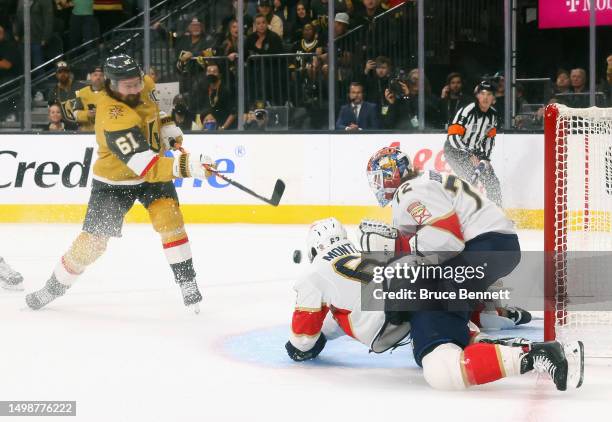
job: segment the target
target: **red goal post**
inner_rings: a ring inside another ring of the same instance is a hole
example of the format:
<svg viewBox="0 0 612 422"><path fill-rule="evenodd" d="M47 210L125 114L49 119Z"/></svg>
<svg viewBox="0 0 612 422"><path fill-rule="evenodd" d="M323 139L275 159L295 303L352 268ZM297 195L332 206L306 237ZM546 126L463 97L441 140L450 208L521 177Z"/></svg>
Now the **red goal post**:
<svg viewBox="0 0 612 422"><path fill-rule="evenodd" d="M576 251L612 251L612 109L597 108L575 109L553 103L545 111L544 204L545 298L544 317L544 340L560 340L585 339L585 346L592 356L612 356L612 310L570 310L568 306L573 296L581 295L578 279L572 271L582 271L568 257L568 253ZM612 282L612 274L594 274L589 274L589 280L594 280L598 283Z"/></svg>

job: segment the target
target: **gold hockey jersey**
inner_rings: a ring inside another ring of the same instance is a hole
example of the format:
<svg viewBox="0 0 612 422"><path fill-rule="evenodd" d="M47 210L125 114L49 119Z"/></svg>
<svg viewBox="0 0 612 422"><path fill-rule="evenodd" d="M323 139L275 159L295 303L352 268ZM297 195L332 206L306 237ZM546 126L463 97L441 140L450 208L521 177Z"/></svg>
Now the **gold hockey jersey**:
<svg viewBox="0 0 612 422"><path fill-rule="evenodd" d="M104 88L98 91L94 91L90 85L76 91L76 98L73 112L75 119L79 125L79 130L91 132L95 130L95 118L90 118L88 112L91 107L96 107L100 97L106 95Z"/></svg>
<svg viewBox="0 0 612 422"><path fill-rule="evenodd" d="M96 108L95 127L96 140L98 144L98 156L93 168L94 178L103 182L113 184L138 184L144 182L165 182L173 179L173 158L163 157L165 149L160 136L160 124L159 109L155 95L155 84L149 76L144 76L144 88L140 94L140 104L133 108L107 95L100 97Z"/></svg>

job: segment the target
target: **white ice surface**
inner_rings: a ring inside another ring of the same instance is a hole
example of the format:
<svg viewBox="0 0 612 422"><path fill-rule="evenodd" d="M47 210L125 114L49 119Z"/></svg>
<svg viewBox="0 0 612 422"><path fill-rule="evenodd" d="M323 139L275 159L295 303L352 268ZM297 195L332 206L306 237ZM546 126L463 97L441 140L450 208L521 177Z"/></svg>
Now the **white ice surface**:
<svg viewBox="0 0 612 422"><path fill-rule="evenodd" d="M306 226L197 225L188 227L199 282L205 297L200 316L187 314L156 235L148 225L126 225L123 238L111 240L107 253L97 261L65 296L39 312L24 310L24 294L0 290L0 400L77 400L77 417L67 421L302 421L321 420L364 421L401 420L458 422L483 420L545 422L612 421L612 361L606 360L588 361L584 387L574 392L558 393L549 380L532 375L503 380L458 393L434 391L427 386L407 347L390 354L370 356L366 349L346 339L330 342L317 363L295 364L285 356L284 347L294 299L291 282L302 267L292 263L292 250L303 246ZM0 225L0 255L25 276L26 292L43 286L57 261L80 229L78 225ZM542 249L542 232L524 232L520 233L523 249ZM541 335L541 321L536 321L522 333L536 338Z"/></svg>

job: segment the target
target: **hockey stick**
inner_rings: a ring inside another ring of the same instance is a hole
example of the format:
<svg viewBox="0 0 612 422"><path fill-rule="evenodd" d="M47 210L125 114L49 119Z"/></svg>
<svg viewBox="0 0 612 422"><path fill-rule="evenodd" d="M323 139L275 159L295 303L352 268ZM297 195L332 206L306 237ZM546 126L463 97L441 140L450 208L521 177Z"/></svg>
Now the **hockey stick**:
<svg viewBox="0 0 612 422"><path fill-rule="evenodd" d="M227 182L240 190L273 206L278 206L284 192L285 188L285 183L281 179L277 179L274 188L272 195L269 199L258 194L252 190L237 182L219 172L215 169L207 165L204 165L205 168L216 176Z"/></svg>

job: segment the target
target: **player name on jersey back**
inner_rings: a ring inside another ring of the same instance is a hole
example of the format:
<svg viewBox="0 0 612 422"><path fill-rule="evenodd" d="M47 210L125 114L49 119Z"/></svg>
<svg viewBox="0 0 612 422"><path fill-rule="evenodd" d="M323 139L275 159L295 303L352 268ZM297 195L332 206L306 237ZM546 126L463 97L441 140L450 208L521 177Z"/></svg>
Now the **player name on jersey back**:
<svg viewBox="0 0 612 422"><path fill-rule="evenodd" d="M322 257L323 260L330 262L339 257L352 254L356 254L360 253L352 244L347 242L331 249L324 255Z"/></svg>

